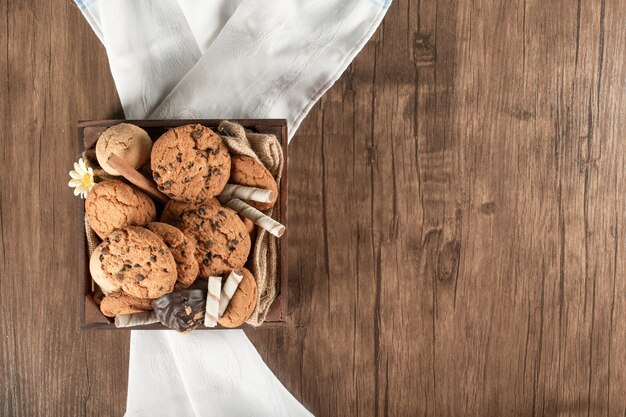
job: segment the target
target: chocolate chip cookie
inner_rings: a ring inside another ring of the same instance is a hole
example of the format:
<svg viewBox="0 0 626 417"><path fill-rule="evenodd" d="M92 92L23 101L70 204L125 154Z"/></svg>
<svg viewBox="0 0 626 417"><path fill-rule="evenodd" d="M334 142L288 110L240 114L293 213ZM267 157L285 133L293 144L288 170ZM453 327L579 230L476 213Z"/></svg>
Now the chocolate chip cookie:
<svg viewBox="0 0 626 417"><path fill-rule="evenodd" d="M177 266L177 281L175 285L175 289L183 289L188 287L196 280L199 270L199 266L195 257L196 243L195 239L191 236L187 236L177 228L169 224L157 222L153 222L146 225L147 229L153 232L160 237L169 249L173 256Z"/></svg>
<svg viewBox="0 0 626 417"><path fill-rule="evenodd" d="M177 219L179 219L182 212L190 207L191 204L180 201L174 200L170 200L166 205L163 210L161 215L160 222L165 223L172 225L176 225ZM221 206L218 200L214 198L210 198L205 204Z"/></svg>
<svg viewBox="0 0 626 417"><path fill-rule="evenodd" d="M194 204L171 201L165 207L161 221L169 223L179 228L186 234L193 236L197 240L196 251L196 258L199 264L201 277L217 276L244 265L249 254L251 243L246 227L235 212L220 205L216 202L211 204Z"/></svg>
<svg viewBox="0 0 626 417"><path fill-rule="evenodd" d="M221 325L230 328L241 326L248 319L255 309L257 302L257 286L255 278L249 270L245 268L239 268L243 275L243 277L222 317L217 321Z"/></svg>
<svg viewBox="0 0 626 417"><path fill-rule="evenodd" d="M247 203L260 210L266 210L271 208L275 204L278 194L278 189L277 184L273 176L261 162L249 156L232 156L231 163L230 182L233 183L258 188L267 189L273 191L274 197L273 201L268 203L264 203L246 200Z"/></svg>
<svg viewBox="0 0 626 417"><path fill-rule="evenodd" d="M199 124L182 126L174 128L165 133L154 143L151 154L151 166L153 173L153 177L159 189L173 199L193 203L204 203L221 192L226 184L230 175L231 159L226 146L218 135L210 129Z"/></svg>
<svg viewBox="0 0 626 417"><path fill-rule="evenodd" d="M143 192L125 183L115 180L105 180L95 185L87 197L85 204L85 212L91 227L102 239L115 229L126 226L142 226L156 219L156 208L153 201Z"/></svg>
<svg viewBox="0 0 626 417"><path fill-rule="evenodd" d="M115 230L105 238L99 252L99 259L104 276L109 285L119 287L128 294L138 298L157 298L172 291L177 278L176 264L172 254L161 238L149 230L139 227L129 226Z"/></svg>
<svg viewBox="0 0 626 417"><path fill-rule="evenodd" d="M93 280L100 288L103 294L107 295L108 294L117 292L122 291L120 287L117 283L109 281L106 276L102 269L102 265L100 259L102 250L106 244L102 243L95 248L90 258L89 267L90 275Z"/></svg>
<svg viewBox="0 0 626 417"><path fill-rule="evenodd" d="M104 297L100 305L100 308L103 314L108 317L114 317L120 314L132 314L152 310L152 299L143 299L134 297L123 292L116 292L108 295Z"/></svg>

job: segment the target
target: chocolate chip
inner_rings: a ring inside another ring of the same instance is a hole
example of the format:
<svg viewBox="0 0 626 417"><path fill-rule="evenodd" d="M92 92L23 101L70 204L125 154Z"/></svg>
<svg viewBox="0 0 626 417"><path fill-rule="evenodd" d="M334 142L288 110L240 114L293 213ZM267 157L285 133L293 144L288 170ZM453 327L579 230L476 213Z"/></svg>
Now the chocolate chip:
<svg viewBox="0 0 626 417"><path fill-rule="evenodd" d="M204 215L206 212L206 208L203 206L202 206L198 209L198 213L202 215Z"/></svg>
<svg viewBox="0 0 626 417"><path fill-rule="evenodd" d="M198 138L202 137L202 131L200 130L196 130L192 133L192 137L195 139L200 139Z"/></svg>
<svg viewBox="0 0 626 417"><path fill-rule="evenodd" d="M238 244L240 242L236 239L233 239L229 241L229 244L234 246Z"/></svg>
<svg viewBox="0 0 626 417"><path fill-rule="evenodd" d="M204 246L207 248L211 248L213 246L213 242L209 240L204 242Z"/></svg>
<svg viewBox="0 0 626 417"><path fill-rule="evenodd" d="M218 175L220 174L220 170L217 168L213 168L211 172L212 172L213 175Z"/></svg>
<svg viewBox="0 0 626 417"><path fill-rule="evenodd" d="M194 164L193 162L188 162L187 164L187 168L192 168Z"/></svg>
<svg viewBox="0 0 626 417"><path fill-rule="evenodd" d="M165 250L163 249L159 249L159 253L163 255L165 254Z"/></svg>
<svg viewBox="0 0 626 417"><path fill-rule="evenodd" d="M211 149L211 151L210 151L212 155L216 155L219 154L220 150L218 149Z"/></svg>
<svg viewBox="0 0 626 417"><path fill-rule="evenodd" d="M140 274L136 274L135 277L136 280L139 281L143 281L145 279L144 275Z"/></svg>
<svg viewBox="0 0 626 417"><path fill-rule="evenodd" d="M124 279L124 275L122 273L118 273L116 276L119 281L123 281Z"/></svg>
<svg viewBox="0 0 626 417"><path fill-rule="evenodd" d="M168 181L163 182L162 186L165 188L170 188L172 184L172 181L168 180Z"/></svg>
<svg viewBox="0 0 626 417"><path fill-rule="evenodd" d="M160 179L160 174L158 172L154 171L153 173L153 177L156 181L159 177Z"/></svg>
<svg viewBox="0 0 626 417"><path fill-rule="evenodd" d="M212 261L208 258L204 258L203 261L202 260L204 266L209 266L209 265L211 262Z"/></svg>
<svg viewBox="0 0 626 417"><path fill-rule="evenodd" d="M213 225L214 227L219 229L220 228L223 226L223 222L222 222L218 220L217 220L213 222Z"/></svg>
<svg viewBox="0 0 626 417"><path fill-rule="evenodd" d="M104 255L102 253L102 251L99 257L99 261L102 262L104 258Z"/></svg>
<svg viewBox="0 0 626 417"><path fill-rule="evenodd" d="M221 210L219 212L218 210L218 215L224 217L226 217L226 215L225 211Z"/></svg>
<svg viewBox="0 0 626 417"><path fill-rule="evenodd" d="M150 257L150 261L155 262L157 261L157 257L153 255Z"/></svg>
<svg viewBox="0 0 626 417"><path fill-rule="evenodd" d="M173 198L174 196L174 194L170 192L169 191L166 195L170 198Z"/></svg>
<svg viewBox="0 0 626 417"><path fill-rule="evenodd" d="M138 268L141 266L140 264L136 263L133 265L133 267Z"/></svg>
<svg viewBox="0 0 626 417"><path fill-rule="evenodd" d="M186 176L183 180L183 183L186 184L190 183L191 181L191 179L187 177Z"/></svg>
<svg viewBox="0 0 626 417"><path fill-rule="evenodd" d="M176 157L177 162L180 162L178 163L182 162L182 153L178 153Z"/></svg>
<svg viewBox="0 0 626 417"><path fill-rule="evenodd" d="M115 242L120 242L121 238L120 235L116 235L114 238Z"/></svg>
<svg viewBox="0 0 626 417"><path fill-rule="evenodd" d="M103 242L103 243L108 244L110 243L110 239L108 237L104 239Z"/></svg>

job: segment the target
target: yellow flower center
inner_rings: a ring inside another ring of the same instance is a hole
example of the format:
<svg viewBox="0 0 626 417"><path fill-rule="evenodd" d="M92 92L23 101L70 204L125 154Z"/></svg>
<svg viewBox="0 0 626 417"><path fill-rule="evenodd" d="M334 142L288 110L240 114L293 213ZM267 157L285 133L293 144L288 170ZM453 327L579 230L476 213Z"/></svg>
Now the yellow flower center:
<svg viewBox="0 0 626 417"><path fill-rule="evenodd" d="M92 177L89 173L85 173L82 178L81 180L83 185L86 187L90 187L93 183L92 182Z"/></svg>

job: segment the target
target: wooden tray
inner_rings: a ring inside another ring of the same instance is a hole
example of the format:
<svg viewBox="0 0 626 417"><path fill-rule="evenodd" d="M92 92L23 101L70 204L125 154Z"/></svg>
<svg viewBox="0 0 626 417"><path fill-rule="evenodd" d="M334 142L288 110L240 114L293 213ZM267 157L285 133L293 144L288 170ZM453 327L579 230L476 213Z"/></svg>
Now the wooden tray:
<svg viewBox="0 0 626 417"><path fill-rule="evenodd" d="M84 200L77 199L80 208L78 217L79 229L78 239L79 245L79 321L81 329L116 330L144 329L149 330L170 330L161 324L123 328L116 328L112 321L103 315L92 296L92 282L88 266L89 258L84 225ZM77 126L77 144L79 157L87 149L93 148L100 134L108 127L124 122L136 125L144 129L154 141L168 129L182 125L196 123L215 129L221 121L216 119L192 119L188 120L106 120L80 121ZM280 208L280 222L287 227L287 186L288 160L287 147L288 141L286 120L281 119L246 119L242 120L231 120L254 132L275 134L282 146L284 157L284 164L281 183L279 200ZM279 263L278 267L279 281L279 292L262 327L266 327L280 325L285 323L287 308L287 230L279 240ZM221 327L212 329L200 326L195 330L213 330Z"/></svg>

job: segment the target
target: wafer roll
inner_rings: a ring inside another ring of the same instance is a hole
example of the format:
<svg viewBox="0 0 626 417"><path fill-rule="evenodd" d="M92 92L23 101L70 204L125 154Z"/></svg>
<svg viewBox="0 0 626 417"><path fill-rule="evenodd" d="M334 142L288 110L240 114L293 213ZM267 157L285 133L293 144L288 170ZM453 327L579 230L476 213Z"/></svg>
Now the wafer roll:
<svg viewBox="0 0 626 417"><path fill-rule="evenodd" d="M115 326L119 328L146 325L157 323L159 322L154 311L150 311L148 312L139 313L131 314L123 314L115 316Z"/></svg>
<svg viewBox="0 0 626 417"><path fill-rule="evenodd" d="M272 203L274 200L274 192L270 190L253 187L251 187L235 184L227 184L221 193L222 196L235 197L244 200L249 200L264 203Z"/></svg>
<svg viewBox="0 0 626 417"><path fill-rule="evenodd" d="M204 327L215 327L217 324L219 311L220 299L221 285L222 277L210 276L208 280L207 300L206 304L206 308L204 320Z"/></svg>
<svg viewBox="0 0 626 417"><path fill-rule="evenodd" d="M229 303L232 298L242 279L243 275L239 271L233 270L229 275L226 280L222 288L219 304L219 317L221 318L227 308Z"/></svg>
<svg viewBox="0 0 626 417"><path fill-rule="evenodd" d="M218 196L219 201L226 206L239 213L243 216L251 220L260 227L266 230L274 236L281 237L285 230L285 226L239 199L237 198L228 199L227 197Z"/></svg>

